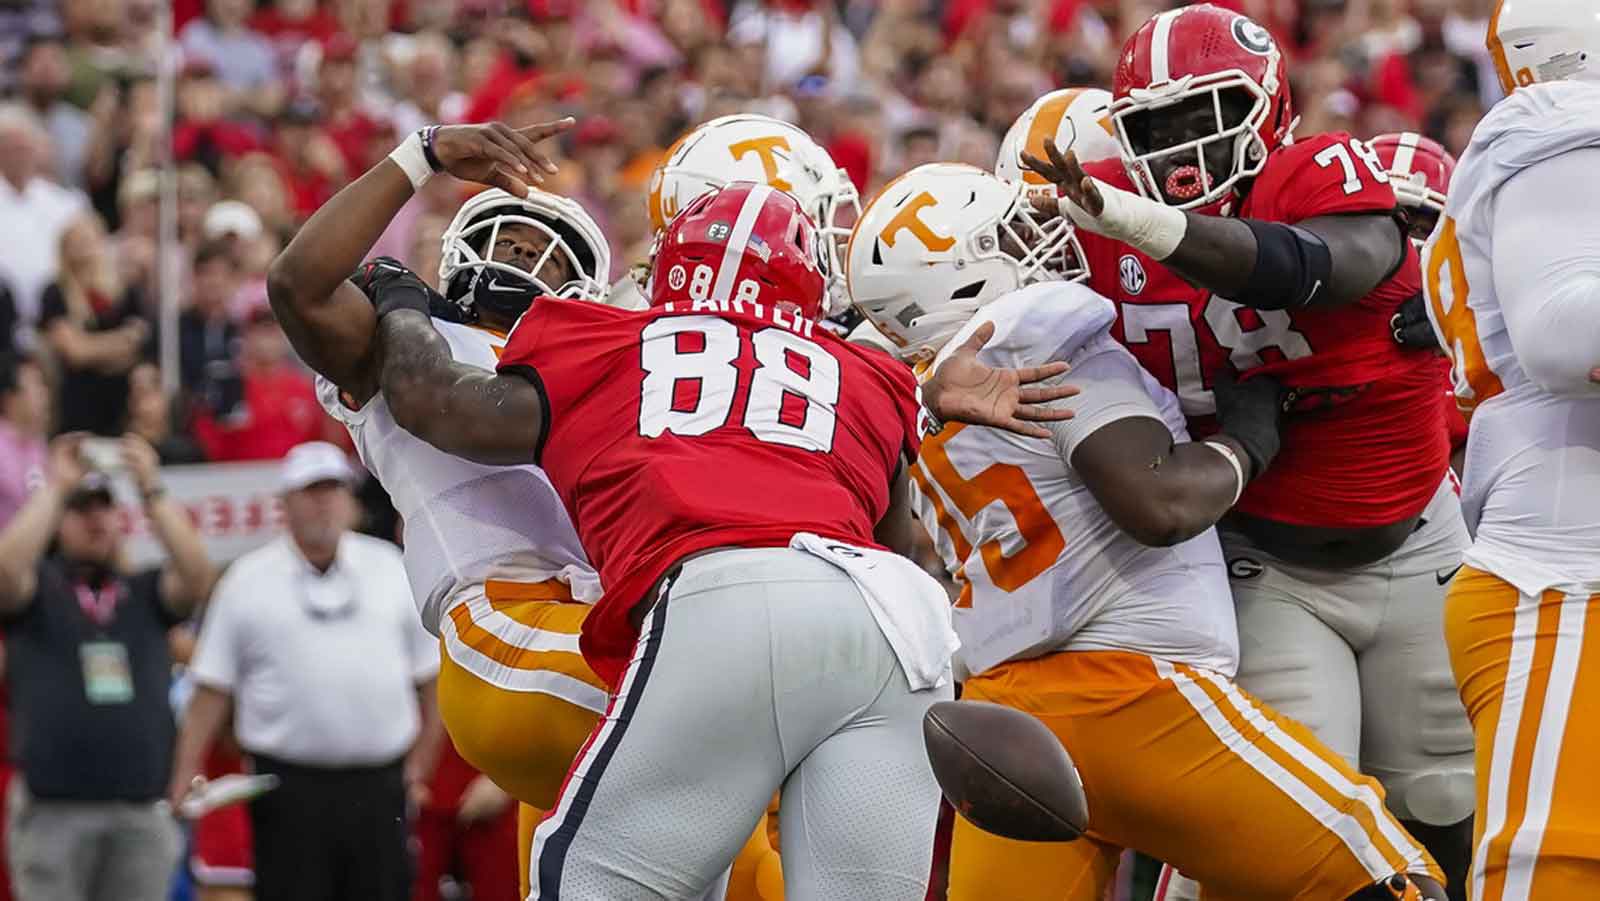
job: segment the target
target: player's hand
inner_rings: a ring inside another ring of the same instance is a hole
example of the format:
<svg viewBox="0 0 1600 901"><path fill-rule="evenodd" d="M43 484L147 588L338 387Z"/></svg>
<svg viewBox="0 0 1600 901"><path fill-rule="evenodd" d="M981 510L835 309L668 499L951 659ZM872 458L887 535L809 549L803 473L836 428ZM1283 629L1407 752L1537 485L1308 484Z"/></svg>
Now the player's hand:
<svg viewBox="0 0 1600 901"><path fill-rule="evenodd" d="M436 293L417 275L399 261L391 257L384 256L368 261L351 277L351 281L363 292L374 306L380 319L387 313L402 309L409 309L428 314Z"/></svg>
<svg viewBox="0 0 1600 901"><path fill-rule="evenodd" d="M557 171L556 165L538 146L539 142L564 132L576 122L572 116L516 130L500 122L477 125L442 126L433 137L433 150L445 171L460 179L500 188L518 197L526 197L530 186L542 184L546 176Z"/></svg>
<svg viewBox="0 0 1600 901"><path fill-rule="evenodd" d="M1426 311L1426 302L1423 293L1419 292L1400 304L1390 321L1391 334L1394 340L1403 347L1418 349L1428 349L1437 352L1442 352Z"/></svg>
<svg viewBox="0 0 1600 901"><path fill-rule="evenodd" d="M1256 478L1272 462L1281 447L1281 424L1289 402L1290 393L1279 381L1269 376L1257 376L1240 380L1231 368L1225 368L1213 376L1213 393L1216 405L1216 415L1222 431L1235 440L1244 448L1251 464L1250 479Z"/></svg>
<svg viewBox="0 0 1600 901"><path fill-rule="evenodd" d="M1049 160L1042 160L1025 151L1020 155L1024 164L1056 187L1058 197L1069 201L1092 217L1098 217L1104 212L1104 199L1097 181L1085 173L1072 150L1060 152L1052 139L1046 138L1044 148ZM1059 214L1059 201L1044 194L1034 194L1031 201L1038 211L1052 217Z"/></svg>
<svg viewBox="0 0 1600 901"><path fill-rule="evenodd" d="M1016 369L992 368L979 361L976 354L994 335L994 323L984 323L949 357L941 363L922 387L923 403L941 421L957 421L993 427L1031 437L1050 438L1051 432L1037 423L1070 419L1074 413L1068 408L1044 405L1079 394L1078 387L1063 384L1041 385L1035 384L1068 372L1066 362L1054 362L1039 366Z"/></svg>

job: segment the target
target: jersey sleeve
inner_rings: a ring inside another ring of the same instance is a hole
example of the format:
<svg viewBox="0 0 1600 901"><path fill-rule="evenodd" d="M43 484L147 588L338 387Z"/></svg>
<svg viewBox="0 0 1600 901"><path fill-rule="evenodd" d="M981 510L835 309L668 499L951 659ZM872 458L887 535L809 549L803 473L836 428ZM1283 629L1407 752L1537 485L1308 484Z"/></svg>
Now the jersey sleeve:
<svg viewBox="0 0 1600 901"><path fill-rule="evenodd" d="M1049 424L1053 443L1063 460L1070 462L1077 447L1100 428L1125 418L1144 417L1162 420L1162 415L1146 388L1139 364L1127 351L1108 338L1085 348L1072 359L1072 371L1056 378L1077 386L1081 393L1064 402L1074 410L1074 418Z"/></svg>
<svg viewBox="0 0 1600 901"><path fill-rule="evenodd" d="M1394 212L1397 208L1397 200L1381 160L1368 146L1344 133L1317 134L1276 150L1251 190L1250 204L1245 214L1251 218L1290 223L1324 215L1367 212Z"/></svg>

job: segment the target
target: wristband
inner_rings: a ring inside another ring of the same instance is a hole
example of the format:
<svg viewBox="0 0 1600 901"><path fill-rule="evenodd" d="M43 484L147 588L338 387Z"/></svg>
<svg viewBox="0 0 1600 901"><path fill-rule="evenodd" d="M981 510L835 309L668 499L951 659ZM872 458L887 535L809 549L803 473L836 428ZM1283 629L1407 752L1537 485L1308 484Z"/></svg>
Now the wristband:
<svg viewBox="0 0 1600 901"><path fill-rule="evenodd" d="M431 127L411 134L389 154L389 159L396 163L406 175L414 190L419 190L438 169L436 165L437 157L432 154L431 137L425 145L423 136L431 131Z"/></svg>
<svg viewBox="0 0 1600 901"><path fill-rule="evenodd" d="M1097 216L1092 215L1066 197L1058 197L1058 211L1078 227L1130 245L1158 261L1164 260L1174 252L1186 233L1187 217L1183 211L1102 182L1096 182L1103 204L1102 212Z"/></svg>
<svg viewBox="0 0 1600 901"><path fill-rule="evenodd" d="M1236 488L1230 507L1237 503L1242 493L1246 481L1242 464L1234 450L1223 443L1213 440L1207 440L1202 442L1206 446L1215 450L1227 460L1234 470L1236 477Z"/></svg>

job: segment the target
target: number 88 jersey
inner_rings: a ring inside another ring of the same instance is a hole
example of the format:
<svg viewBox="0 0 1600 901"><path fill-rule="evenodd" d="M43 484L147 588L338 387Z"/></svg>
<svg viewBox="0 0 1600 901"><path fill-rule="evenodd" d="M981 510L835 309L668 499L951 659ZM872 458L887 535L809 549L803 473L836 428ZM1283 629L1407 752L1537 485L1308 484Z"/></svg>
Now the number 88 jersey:
<svg viewBox="0 0 1600 901"><path fill-rule="evenodd" d="M1155 260L1121 242L1078 231L1090 273L1088 284L1117 305L1113 334L1165 387L1177 394L1191 432L1199 439L1216 432L1213 378L1224 368L1273 376L1303 392L1300 404L1285 424L1283 449L1269 470L1249 484L1237 507L1243 512L1295 525L1359 528L1387 525L1417 514L1430 501L1448 464L1448 438L1438 394L1443 389L1439 370L1430 355L1401 348L1390 338L1389 322L1400 303L1422 289L1417 256L1397 224L1394 240L1405 250L1398 267L1368 295L1352 305L1285 311L1256 311L1189 284ZM1275 149L1239 204L1238 217L1289 223L1326 215L1397 211L1397 200L1380 159L1364 143L1341 133L1316 135ZM1118 160L1087 164L1090 175L1131 191L1133 183Z"/></svg>
<svg viewBox="0 0 1600 901"><path fill-rule="evenodd" d="M907 367L881 352L846 343L784 303L741 298L725 295L636 311L544 298L536 301L509 337L498 371L523 375L541 390L548 413L538 460L570 515L584 549L599 572L605 594L585 624L582 652L595 671L615 686L637 639L627 613L669 566L695 551L717 547L786 547L795 533L806 532L874 548L874 528L888 508L890 482L904 458L915 458L920 442L915 380Z"/></svg>

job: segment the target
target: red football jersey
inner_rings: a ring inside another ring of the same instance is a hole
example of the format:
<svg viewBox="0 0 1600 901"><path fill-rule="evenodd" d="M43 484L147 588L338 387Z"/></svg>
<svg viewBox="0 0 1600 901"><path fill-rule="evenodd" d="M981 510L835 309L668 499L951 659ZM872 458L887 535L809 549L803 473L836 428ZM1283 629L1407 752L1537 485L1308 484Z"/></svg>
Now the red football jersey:
<svg viewBox="0 0 1600 901"><path fill-rule="evenodd" d="M767 305L736 302L724 312L711 302L628 311L589 303L540 299L509 336L498 370L523 374L542 390L549 412L547 432L537 457L568 510L584 547L600 574L605 594L587 620L580 641L585 658L599 675L616 685L638 639L626 614L668 567L692 552L721 546L784 547L800 531L872 547L874 528L888 507L890 482L903 457L914 458L920 442L915 380L907 367L877 352L844 342L816 324Z"/></svg>
<svg viewBox="0 0 1600 901"><path fill-rule="evenodd" d="M1437 395L1442 385L1433 355L1401 348L1390 336L1389 322L1399 304L1422 287L1417 253L1397 230L1407 250L1400 266L1369 295L1351 306L1283 311L1256 311L1191 285L1149 257L1127 245L1079 230L1094 289L1114 301L1119 315L1112 332L1160 382L1177 394L1196 439L1216 431L1211 376L1230 363L1240 372L1271 374L1291 387L1331 390L1309 393L1286 422L1281 452L1267 472L1249 483L1236 508L1243 512L1289 524L1355 528L1385 525L1419 513L1431 499L1449 462L1446 429ZM1290 224L1321 215L1395 210L1397 201L1380 160L1367 146L1342 133L1313 136L1276 149L1240 204L1238 216ZM1093 176L1128 191L1134 188L1118 160L1086 165Z"/></svg>

